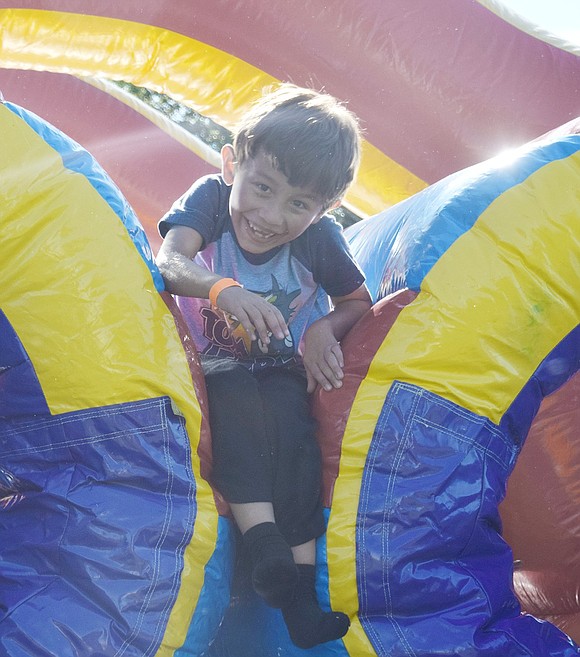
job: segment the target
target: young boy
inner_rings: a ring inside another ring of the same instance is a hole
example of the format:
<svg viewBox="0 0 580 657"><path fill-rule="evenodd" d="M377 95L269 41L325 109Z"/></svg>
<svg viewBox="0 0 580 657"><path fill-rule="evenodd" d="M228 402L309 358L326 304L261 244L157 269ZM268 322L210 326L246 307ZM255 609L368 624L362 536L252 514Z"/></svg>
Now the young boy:
<svg viewBox="0 0 580 657"><path fill-rule="evenodd" d="M341 612L324 612L318 605L315 590L315 541L325 530L321 500L321 462L307 396L318 384L328 391L341 386L343 359L339 341L372 304L362 274L353 260L339 225L324 212L337 206L356 173L360 155L360 136L356 118L332 96L286 84L261 99L242 120L232 144L222 148L222 173L199 179L160 221L159 228L164 240L156 260L169 291L176 296L200 354L207 386L213 455L213 483L229 503L251 561L253 588L271 606L281 608L292 641L302 649L342 637L348 630L350 619Z"/></svg>

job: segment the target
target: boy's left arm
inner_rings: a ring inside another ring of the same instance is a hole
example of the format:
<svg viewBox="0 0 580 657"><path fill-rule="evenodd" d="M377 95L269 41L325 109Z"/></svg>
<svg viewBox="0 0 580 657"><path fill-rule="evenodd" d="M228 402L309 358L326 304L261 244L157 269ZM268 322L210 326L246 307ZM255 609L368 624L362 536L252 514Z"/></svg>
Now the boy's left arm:
<svg viewBox="0 0 580 657"><path fill-rule="evenodd" d="M342 386L344 361L340 341L354 325L370 308L372 304L368 288L364 284L355 291L345 296L339 297L332 297L334 308L329 314L313 323L305 333L303 360L307 376L308 386L308 392L313 392L318 384L328 391Z"/></svg>

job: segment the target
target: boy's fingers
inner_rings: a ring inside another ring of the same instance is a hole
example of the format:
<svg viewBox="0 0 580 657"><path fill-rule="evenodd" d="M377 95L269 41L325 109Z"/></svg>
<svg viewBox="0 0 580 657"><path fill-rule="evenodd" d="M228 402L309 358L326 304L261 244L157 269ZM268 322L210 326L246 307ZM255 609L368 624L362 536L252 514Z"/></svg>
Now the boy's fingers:
<svg viewBox="0 0 580 657"><path fill-rule="evenodd" d="M318 367L316 370L312 372L312 376L321 387L326 391L330 391L333 387L331 383Z"/></svg>
<svg viewBox="0 0 580 657"><path fill-rule="evenodd" d="M337 388L342 386L343 373L341 368L337 366L335 367L328 366L327 368L323 370L323 374L333 387Z"/></svg>
<svg viewBox="0 0 580 657"><path fill-rule="evenodd" d="M334 387L335 388L341 387L342 383L339 377L337 377L327 363L323 362L320 364L311 365L310 372L312 376L324 390L329 391Z"/></svg>
<svg viewBox="0 0 580 657"><path fill-rule="evenodd" d="M343 360L342 351L338 343L330 347L321 368L323 372L336 388L336 383L340 383L343 377Z"/></svg>
<svg viewBox="0 0 580 657"><path fill-rule="evenodd" d="M252 309L251 314L249 317L250 325L252 329L252 332L256 332L260 339L264 344L268 344L270 340L269 335L269 330L267 325L261 313L255 309Z"/></svg>
<svg viewBox="0 0 580 657"><path fill-rule="evenodd" d="M249 317L261 339L266 343L270 341L269 337L270 331L277 339L283 339L287 334L287 327L283 317L279 310L263 298L250 292L244 290L245 294L244 303L244 307Z"/></svg>
<svg viewBox="0 0 580 657"><path fill-rule="evenodd" d="M281 340L288 335L288 328L280 311L268 303L264 311L264 319L266 322L268 327L277 339Z"/></svg>
<svg viewBox="0 0 580 657"><path fill-rule="evenodd" d="M283 340L289 333L287 325L280 311L263 298L242 288L232 287L221 291L219 300L221 308L236 316L252 340L258 337L266 345L270 343L271 333L278 339Z"/></svg>
<svg viewBox="0 0 580 657"><path fill-rule="evenodd" d="M317 380L312 376L308 370L306 370L307 382L307 393L311 393L314 392L318 384Z"/></svg>
<svg viewBox="0 0 580 657"><path fill-rule="evenodd" d="M250 318L261 340L266 344L270 343L272 334L278 339L282 339L285 337L285 333L275 315L271 314L263 314L262 309L258 308L253 311L252 315Z"/></svg>
<svg viewBox="0 0 580 657"><path fill-rule="evenodd" d="M247 333L252 341L256 339L256 335L254 326L251 320L245 311L241 309L239 310L236 316L238 320L241 324L244 329Z"/></svg>
<svg viewBox="0 0 580 657"><path fill-rule="evenodd" d="M335 357L337 365L340 369L340 373L342 374L342 369L344 366L344 359L342 349L338 342L331 347L331 354Z"/></svg>

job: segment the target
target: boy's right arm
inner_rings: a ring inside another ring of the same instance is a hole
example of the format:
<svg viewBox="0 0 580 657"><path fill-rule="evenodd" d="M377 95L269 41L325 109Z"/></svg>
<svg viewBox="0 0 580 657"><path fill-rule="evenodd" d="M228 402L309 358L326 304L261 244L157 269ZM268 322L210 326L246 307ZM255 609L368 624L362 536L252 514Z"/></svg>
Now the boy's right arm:
<svg viewBox="0 0 580 657"><path fill-rule="evenodd" d="M156 257L156 263L163 277L167 291L175 295L203 298L208 298L209 290L213 284L220 279L218 275L194 263L193 259L203 245L203 240L198 230L185 226L174 226L167 233Z"/></svg>
<svg viewBox="0 0 580 657"><path fill-rule="evenodd" d="M172 227L166 235L156 258L156 263L164 280L167 291L173 294L208 299L211 287L223 277L196 264L193 259L203 245L203 239L199 232L190 227L177 225ZM281 313L271 304L260 296L240 287L227 287L220 292L217 299L220 308L238 319L253 341L257 336L266 344L270 343L269 333L274 334L277 339L283 339L290 333Z"/></svg>

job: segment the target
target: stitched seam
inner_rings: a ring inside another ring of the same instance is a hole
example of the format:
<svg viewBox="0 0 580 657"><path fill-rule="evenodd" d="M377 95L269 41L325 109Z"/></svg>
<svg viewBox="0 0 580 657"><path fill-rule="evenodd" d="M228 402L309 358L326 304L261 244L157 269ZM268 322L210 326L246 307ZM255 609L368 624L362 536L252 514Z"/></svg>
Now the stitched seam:
<svg viewBox="0 0 580 657"><path fill-rule="evenodd" d="M385 497L385 501L386 517L383 513L384 521L384 526L389 529L394 507L392 499L399 469L404 456L405 450L410 441L409 436L415 420L418 403L422 396L422 391L419 390L418 394L414 395L408 419L407 419L396 455L394 464L387 488L387 493ZM387 567L384 572L385 598L387 614L396 632L407 655L414 657L416 654L406 639L403 631L393 614L391 586L389 578L390 574L390 563L391 549L390 532L383 532L382 536L386 536L383 547L383 556ZM403 387L395 383L395 391L397 392Z"/></svg>
<svg viewBox="0 0 580 657"><path fill-rule="evenodd" d="M371 450L367 458L368 463L365 469L365 478L361 488L365 502L361 507L365 517L368 508L368 504L372 475L381 444L380 440L376 439L371 441ZM374 628L373 624L361 618L363 624L368 635L374 637L374 645L380 648L382 655L386 655L386 651L380 636ZM386 422L390 415L394 405L393 398L396 389L394 386L390 395L389 395L386 408L388 409L385 415L381 417L382 423ZM368 605L368 599L366 586L361 586L361 595L364 596L365 610ZM365 539L366 533L363 529L361 533L361 547L363 554L366 549L366 543ZM367 576L364 557L362 563L363 572L361 578L361 585L366 582ZM375 429L375 435L379 430L378 423Z"/></svg>
<svg viewBox="0 0 580 657"><path fill-rule="evenodd" d="M378 450L380 446L380 440L371 440L370 449L367 455L367 464L364 470L364 477L361 486L359 509L359 513L362 513L363 518L367 516L370 489L371 489L370 481L376 460ZM361 561L361 586L360 594L363 604L363 608L366 610L368 603L367 589L365 585L367 577L366 563L364 557ZM358 531L360 546L360 551L364 554L366 550L366 532L364 526L362 531ZM392 402L388 401L387 409L388 407L387 418L392 410Z"/></svg>
<svg viewBox="0 0 580 657"><path fill-rule="evenodd" d="M506 459L502 459L495 453L476 441L442 426L421 414L417 415L416 420L445 434L452 437L485 453L501 465L505 466L511 464L518 450L517 445L507 438L503 432L487 419L477 416L471 412L439 396L412 385L398 382L400 388L413 394L420 389L422 398L434 400L437 406L446 408L456 416L464 419L471 427L476 426L488 432L500 441L509 455L508 463L506 464Z"/></svg>
<svg viewBox="0 0 580 657"><path fill-rule="evenodd" d="M417 421L427 427L435 429L439 432L477 450L493 460L500 466L505 467L506 465L505 460L499 457L485 446L478 442L464 436L464 435L454 432L443 426L431 421L427 421L423 418L417 418Z"/></svg>
<svg viewBox="0 0 580 657"><path fill-rule="evenodd" d="M133 435L134 430L127 428L119 431L76 439L67 440L60 443L37 448L25 448L3 453L4 457L13 456L17 456L23 454L49 452L80 445L91 443L104 442L128 434ZM152 425L146 428L140 428L139 435L145 435L157 432L164 427L161 423L157 425Z"/></svg>
<svg viewBox="0 0 580 657"><path fill-rule="evenodd" d="M130 634L116 652L114 657L121 657L140 632L150 603L159 580L161 568L160 550L169 530L172 507L172 499L171 492L173 484L174 475L169 456L169 437L164 415L162 409L161 401L156 402L163 420L161 424L163 428L163 448L168 474L164 495L166 502L164 520L154 551L153 571L150 584L141 606L137 620ZM154 635L146 651L147 654L157 641Z"/></svg>
<svg viewBox="0 0 580 657"><path fill-rule="evenodd" d="M18 433L23 433L28 430L33 431L52 426L57 423L64 425L77 422L81 419L102 418L102 411L106 409L109 416L126 414L127 405L137 410L155 408L158 406L160 399L167 399L165 397L148 400L142 400L121 405L122 406L105 406L94 409L78 411L61 415L56 415L48 417L35 418L34 420L18 423L15 429L8 428L5 432L0 433L0 437L5 434L8 436L15 432Z"/></svg>
<svg viewBox="0 0 580 657"><path fill-rule="evenodd" d="M380 426L387 424L395 402L398 392L403 389L414 393L411 410L407 421L395 456L393 468L387 486L383 516L383 526L388 529L391 516L393 512L392 498L396 481L398 469L402 460L408 440L410 430L414 420L417 406L422 395L421 391L415 387L404 386L398 382L394 382L389 394L388 411L380 417ZM389 620L407 655L411 657L416 657L416 654L408 643L400 626L395 620L392 609L392 599L390 583L388 578L389 570L390 542L388 532L383 531L381 536L383 560L387 566L386 573L383 579L383 586L386 616ZM372 623L362 621L369 636L374 637L374 645L379 648L381 656L388 657L388 652ZM382 441L376 440L372 441L373 449L373 458L368 460L368 473L372 472ZM364 488L370 489L370 481L371 475L365 478ZM380 427L378 422L375 433L380 433ZM366 493L365 500L369 500Z"/></svg>
<svg viewBox="0 0 580 657"><path fill-rule="evenodd" d="M153 635L159 637L159 641L162 640L165 629L168 614L174 603L174 597L178 592L181 580L181 574L184 563L184 551L187 546L190 534L189 527L194 527L196 515L195 498L195 481L193 476L192 457L189 441L184 425L184 421L179 417L179 424L183 440L186 457L185 467L187 468L187 472L192 474L188 488L188 493L187 497L188 505L188 511L184 526L184 530L182 536L175 552L175 564L173 580L170 592L162 611L158 618L157 624ZM153 646L153 643L145 654L145 656L152 654L157 650L157 640ZM167 417L166 412L164 407L163 414L165 422Z"/></svg>

